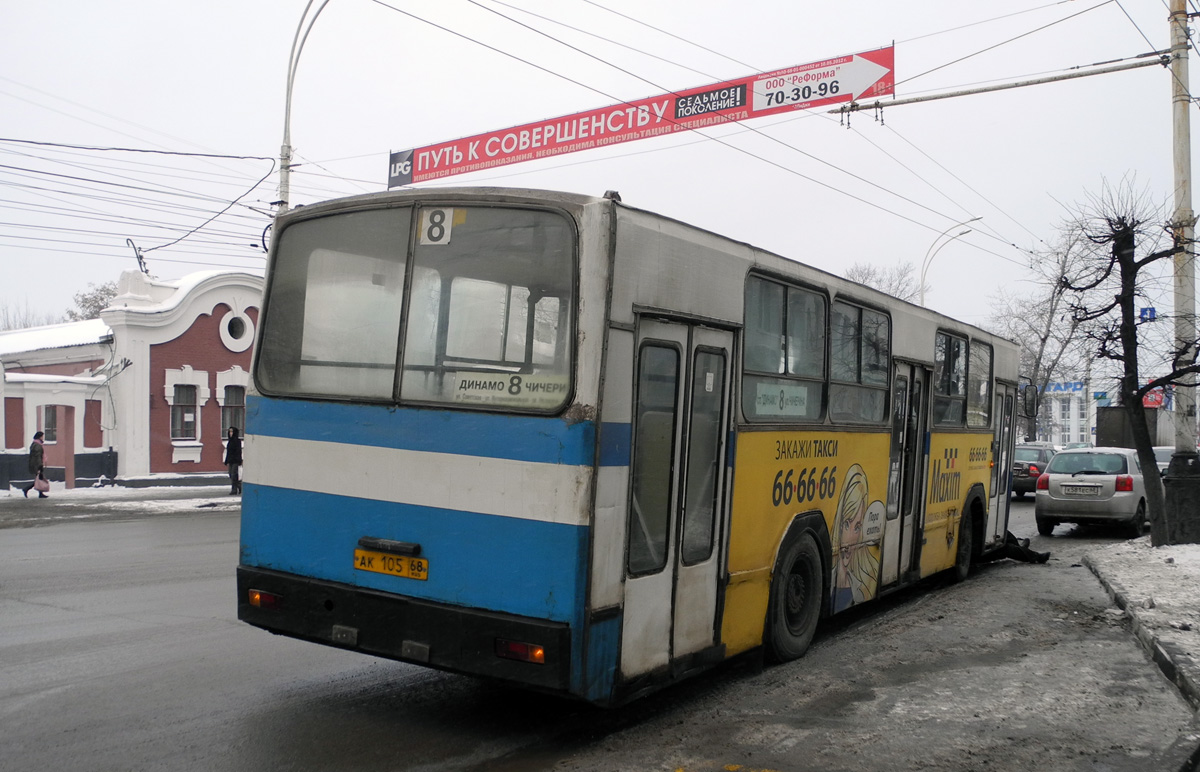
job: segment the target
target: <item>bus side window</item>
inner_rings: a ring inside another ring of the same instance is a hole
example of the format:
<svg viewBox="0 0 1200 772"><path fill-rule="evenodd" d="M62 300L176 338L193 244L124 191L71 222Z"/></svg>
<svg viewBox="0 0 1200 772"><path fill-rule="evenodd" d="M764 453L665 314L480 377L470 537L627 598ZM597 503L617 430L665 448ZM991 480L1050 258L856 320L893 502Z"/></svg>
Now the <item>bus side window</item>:
<svg viewBox="0 0 1200 772"><path fill-rule="evenodd" d="M991 415L989 411L991 407L992 379L992 347L973 339L970 343L967 379L967 425L974 427L988 427L991 422Z"/></svg>
<svg viewBox="0 0 1200 772"><path fill-rule="evenodd" d="M629 515L627 569L631 575L657 572L665 567L670 517L671 472L675 451L674 443L679 373L679 353L672 347L660 344L648 344L641 349L637 388L636 423L633 458L631 463L632 497Z"/></svg>
<svg viewBox="0 0 1200 772"><path fill-rule="evenodd" d="M820 422L824 412L825 340L827 299L819 293L750 276L745 287L745 320L742 395L743 414L750 420L786 422Z"/></svg>
<svg viewBox="0 0 1200 772"><path fill-rule="evenodd" d="M890 349L890 323L888 317L878 312L841 302L833 302L830 349L830 415L833 420L851 422L877 422L885 420L887 407L886 403Z"/></svg>
<svg viewBox="0 0 1200 772"><path fill-rule="evenodd" d="M935 337L935 365L933 387L933 423L941 425L963 425L963 420L966 389L966 340L940 332Z"/></svg>

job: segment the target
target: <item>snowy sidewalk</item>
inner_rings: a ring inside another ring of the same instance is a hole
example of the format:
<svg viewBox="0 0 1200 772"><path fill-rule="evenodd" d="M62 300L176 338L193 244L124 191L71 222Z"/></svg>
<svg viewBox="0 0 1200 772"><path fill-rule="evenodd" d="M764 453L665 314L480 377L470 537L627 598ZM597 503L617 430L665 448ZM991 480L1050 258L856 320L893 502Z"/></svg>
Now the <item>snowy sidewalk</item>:
<svg viewBox="0 0 1200 772"><path fill-rule="evenodd" d="M1173 682L1195 710L1200 708L1200 545L1151 546L1149 535L1131 541L1118 543L1088 553L1082 562L1096 575L1115 603L1129 617L1135 635L1167 678ZM1200 713L1191 733L1181 737L1173 747L1164 770L1200 770Z"/></svg>
<svg viewBox="0 0 1200 772"><path fill-rule="evenodd" d="M66 489L62 483L52 483L48 497L41 500L33 490L25 497L21 488L13 487L0 492L0 529L92 520L110 520L159 514L184 514L227 513L240 511L242 497L229 495L228 485L214 486L171 486L128 488L117 486Z"/></svg>

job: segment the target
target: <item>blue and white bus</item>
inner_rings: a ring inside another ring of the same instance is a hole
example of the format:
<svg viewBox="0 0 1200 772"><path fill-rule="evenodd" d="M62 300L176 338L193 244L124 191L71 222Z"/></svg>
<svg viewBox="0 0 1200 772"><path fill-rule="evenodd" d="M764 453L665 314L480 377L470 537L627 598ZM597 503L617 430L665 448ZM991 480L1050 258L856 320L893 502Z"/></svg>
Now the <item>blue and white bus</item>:
<svg viewBox="0 0 1200 772"><path fill-rule="evenodd" d="M303 207L277 219L248 398L238 595L240 619L271 632L455 672L488 677L605 704L617 704L744 652L760 649L780 661L802 655L820 619L947 569L964 578L974 559L1005 541L1017 383L1018 348L1012 342L811 267L606 198L526 190L463 188L379 193Z"/></svg>

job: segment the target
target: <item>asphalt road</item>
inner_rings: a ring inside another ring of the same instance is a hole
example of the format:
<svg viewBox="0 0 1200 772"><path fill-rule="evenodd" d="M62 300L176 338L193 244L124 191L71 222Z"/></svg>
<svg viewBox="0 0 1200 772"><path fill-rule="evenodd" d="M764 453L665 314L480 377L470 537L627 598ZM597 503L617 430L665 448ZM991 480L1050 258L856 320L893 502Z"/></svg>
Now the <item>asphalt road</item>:
<svg viewBox="0 0 1200 772"><path fill-rule="evenodd" d="M930 584L825 624L805 659L765 669L748 657L623 709L610 711L274 636L236 622L233 572L237 561L237 513L210 509L156 516L135 516L0 529L0 768L7 770L576 770L743 770L1147 770L1191 720L1191 711L1139 648L1080 558L1087 549L1119 538L1105 531L1060 527L1049 540L1035 535L1030 504L1014 504L1014 530L1055 555L1045 566L1003 561L984 566L963 585Z"/></svg>

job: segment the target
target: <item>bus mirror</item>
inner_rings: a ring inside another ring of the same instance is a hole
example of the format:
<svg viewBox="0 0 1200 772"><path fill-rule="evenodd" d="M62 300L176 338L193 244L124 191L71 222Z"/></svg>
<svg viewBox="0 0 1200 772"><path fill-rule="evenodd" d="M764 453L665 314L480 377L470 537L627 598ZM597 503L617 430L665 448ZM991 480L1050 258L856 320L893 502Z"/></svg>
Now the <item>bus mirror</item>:
<svg viewBox="0 0 1200 772"><path fill-rule="evenodd" d="M1021 377L1019 381L1021 417L1026 418L1033 418L1038 415L1039 405L1039 394L1037 389L1027 377Z"/></svg>

